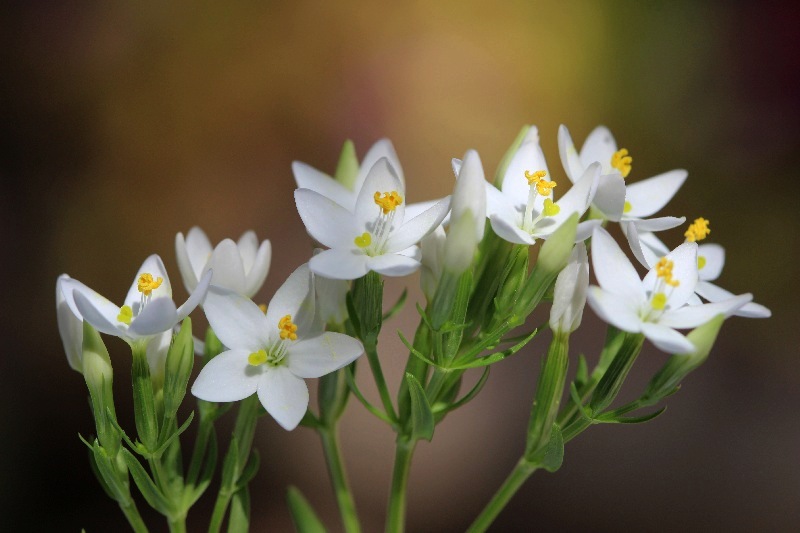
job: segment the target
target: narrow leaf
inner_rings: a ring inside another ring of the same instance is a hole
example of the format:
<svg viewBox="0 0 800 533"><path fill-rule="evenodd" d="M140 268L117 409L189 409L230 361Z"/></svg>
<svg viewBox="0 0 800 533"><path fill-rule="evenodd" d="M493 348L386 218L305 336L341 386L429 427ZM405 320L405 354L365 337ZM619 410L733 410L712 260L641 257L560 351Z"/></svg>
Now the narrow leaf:
<svg viewBox="0 0 800 533"><path fill-rule="evenodd" d="M564 442L562 434L558 425L557 424L553 424L551 432L551 437L541 464L544 469L552 473L560 469L563 462L564 452Z"/></svg>
<svg viewBox="0 0 800 533"><path fill-rule="evenodd" d="M299 533L325 533L326 529L309 503L298 488L291 486L287 489L287 502L295 529Z"/></svg>
<svg viewBox="0 0 800 533"><path fill-rule="evenodd" d="M405 376L409 391L411 402L411 413L412 439L418 439L431 440L434 432L435 422L428 399L420 382L411 373L406 373Z"/></svg>
<svg viewBox="0 0 800 533"><path fill-rule="evenodd" d="M149 505L164 515L170 514L170 503L157 487L136 457L131 454L128 450L123 448L121 452L133 479L145 499Z"/></svg>

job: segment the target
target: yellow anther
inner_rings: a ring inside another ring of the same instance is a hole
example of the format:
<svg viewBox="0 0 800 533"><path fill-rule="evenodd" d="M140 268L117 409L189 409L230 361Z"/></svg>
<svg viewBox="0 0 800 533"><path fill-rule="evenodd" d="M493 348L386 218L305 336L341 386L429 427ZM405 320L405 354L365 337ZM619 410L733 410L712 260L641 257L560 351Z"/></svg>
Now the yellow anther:
<svg viewBox="0 0 800 533"><path fill-rule="evenodd" d="M364 248L368 247L371 243L371 234L365 231L362 235L355 237L354 242L359 248Z"/></svg>
<svg viewBox="0 0 800 533"><path fill-rule="evenodd" d="M131 306L125 305L120 308L120 312L117 317L117 320L125 324L130 325L133 317L133 312Z"/></svg>
<svg viewBox="0 0 800 533"><path fill-rule="evenodd" d="M698 256L698 270L699 270L703 269L706 265L707 264L707 260L705 256Z"/></svg>
<svg viewBox="0 0 800 533"><path fill-rule="evenodd" d="M286 315L280 319L278 326L280 333L280 338L284 340L288 339L293 341L298 339L296 332L298 327L292 322L291 315Z"/></svg>
<svg viewBox="0 0 800 533"><path fill-rule="evenodd" d="M545 216L549 217L557 215L560 211L560 206L554 203L550 198L546 198L544 202L544 209L543 211Z"/></svg>
<svg viewBox="0 0 800 533"><path fill-rule="evenodd" d="M674 265L673 261L669 260L665 257L662 257L655 266L657 277L663 279L666 284L673 287L679 286L680 282L672 277L672 273Z"/></svg>
<svg viewBox="0 0 800 533"><path fill-rule="evenodd" d="M547 172L543 170L539 170L534 172L526 171L524 173L529 185L533 185L539 182L543 178L547 175Z"/></svg>
<svg viewBox="0 0 800 533"><path fill-rule="evenodd" d="M380 206L384 215L388 214L396 209L397 206L403 203L402 196L396 191L381 193L376 191L374 195L374 200L377 205Z"/></svg>
<svg viewBox="0 0 800 533"><path fill-rule="evenodd" d="M557 183L554 181L548 181L542 179L535 184L538 194L544 196L548 196L553 188L557 186Z"/></svg>
<svg viewBox="0 0 800 533"><path fill-rule="evenodd" d="M149 273L144 273L139 276L137 287L139 292L140 292L145 296L150 296L153 290L158 289L161 285L163 281L163 277L159 277L156 279L154 279L153 275Z"/></svg>
<svg viewBox="0 0 800 533"><path fill-rule="evenodd" d="M253 366L258 366L267 362L268 356L265 350L262 349L252 353L248 356L248 363Z"/></svg>
<svg viewBox="0 0 800 533"><path fill-rule="evenodd" d="M613 154L611 160L611 166L619 170L623 178L626 178L630 173L632 166L632 158L627 149L623 148Z"/></svg>
<svg viewBox="0 0 800 533"><path fill-rule="evenodd" d="M710 221L701 217L696 219L689 227L684 234L688 242L696 242L705 239L710 233L709 225Z"/></svg>
<svg viewBox="0 0 800 533"><path fill-rule="evenodd" d="M262 313L266 314L267 310L267 305L265 304L259 304L258 306Z"/></svg>
<svg viewBox="0 0 800 533"><path fill-rule="evenodd" d="M662 310L665 308L667 301L667 297L663 292L659 292L654 295L651 301L651 307L655 310Z"/></svg>
<svg viewBox="0 0 800 533"><path fill-rule="evenodd" d="M628 213L632 210L632 206L630 202L626 201L625 201L623 209L623 213Z"/></svg>

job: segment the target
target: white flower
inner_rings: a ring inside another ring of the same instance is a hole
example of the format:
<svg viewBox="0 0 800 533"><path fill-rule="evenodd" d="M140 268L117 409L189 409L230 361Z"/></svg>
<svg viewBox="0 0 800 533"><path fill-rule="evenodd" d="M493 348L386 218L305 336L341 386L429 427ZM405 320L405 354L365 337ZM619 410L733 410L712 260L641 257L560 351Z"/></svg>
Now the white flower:
<svg viewBox="0 0 800 533"><path fill-rule="evenodd" d="M269 240L265 240L259 246L256 234L252 231L245 232L236 243L230 239L223 240L212 250L211 244L205 233L199 227L192 227L185 238L182 233L177 233L175 243L177 260L184 284L188 292L193 293L204 273L210 269L214 271L214 284L253 298L263 284L269 271L271 259L271 245Z"/></svg>
<svg viewBox="0 0 800 533"><path fill-rule="evenodd" d="M346 296L351 284L345 280L331 279L320 276L313 276L316 309L315 316L320 326L320 332L326 324L333 324L342 327L348 317L348 313L346 305ZM323 251L317 248L314 253L315 255Z"/></svg>
<svg viewBox="0 0 800 533"><path fill-rule="evenodd" d="M728 314L751 300L751 294L741 295L722 302L697 305L685 305L693 294L698 280L697 265L697 244L688 242L681 245L661 259L641 281L633 266L614 240L606 231L599 227L594 230L592 241L592 261L595 275L601 287L590 286L588 296L589 305L605 321L624 331L643 334L660 349L669 353L692 353L695 348L687 338L674 330L699 326L719 314Z"/></svg>
<svg viewBox="0 0 800 533"><path fill-rule="evenodd" d="M347 187L332 177L304 163L297 161L293 162L292 168L298 188L303 189L310 189L335 202L349 211L353 212L360 192L370 170L380 159L386 158L394 170L399 181L404 185L403 171L394 148L390 140L386 139L381 139L372 146L362 161L355 179L352 188Z"/></svg>
<svg viewBox="0 0 800 533"><path fill-rule="evenodd" d="M56 299L57 323L64 350L71 368L82 373L82 352L83 330L82 319L73 312L68 305L64 291L65 282L71 278L67 274L63 274L57 279L56 290Z"/></svg>
<svg viewBox="0 0 800 533"><path fill-rule="evenodd" d="M586 301L589 282L589 265L587 252L584 243L580 242L574 247L566 266L559 274L555 283L553 303L551 310L549 323L552 329L558 332L574 332L580 325Z"/></svg>
<svg viewBox="0 0 800 533"><path fill-rule="evenodd" d="M508 165L500 190L487 183L487 211L493 229L498 236L512 243L533 245L537 239L545 239L575 212L581 217L589 207L596 190L600 168L599 164L590 165L573 187L555 203L552 198L556 182L546 179L549 174L539 142L537 128L531 127L528 133ZM588 221L579 224L576 240L580 241L588 237L596 221Z"/></svg>
<svg viewBox="0 0 800 533"><path fill-rule="evenodd" d="M698 248L698 268L699 280L695 289L696 295L710 302L719 302L727 300L736 295L712 283L720 276L725 263L725 251L723 247L717 244L700 244ZM665 244L652 233L644 233L638 236L645 261L642 263L647 267L655 263L659 257L665 254L668 249ZM767 318L771 316L771 311L764 306L754 302L749 302L733 312L732 315L750 318ZM703 302L698 297L691 298L689 303L695 305Z"/></svg>
<svg viewBox="0 0 800 533"><path fill-rule="evenodd" d="M311 258L309 265L312 271L322 276L335 279L357 279L371 270L388 276L404 276L420 267L418 242L440 224L449 209L449 197L439 202L429 209L405 222L405 188L386 158L382 158L370 169L352 212L334 201L310 189L297 189L294 194L298 211L308 231L312 237L330 249Z"/></svg>
<svg viewBox="0 0 800 533"><path fill-rule="evenodd" d="M452 222L446 240L444 248L444 267L454 273L459 274L468 268L472 261L484 234L486 215L486 183L480 157L476 151L470 150L466 154L457 171L457 179L452 199L450 218Z"/></svg>
<svg viewBox="0 0 800 533"><path fill-rule="evenodd" d="M202 370L191 389L194 395L207 401L226 402L241 400L255 393L266 410L285 430L293 430L307 411L309 397L304 378L317 378L346 366L363 353L363 347L359 341L342 334L328 332L320 334L314 331L314 296L308 266L304 265L297 269L277 291L267 309L266 315L250 300L235 292L214 286L209 291L204 308L211 327L228 350L213 358Z"/></svg>
<svg viewBox="0 0 800 533"><path fill-rule="evenodd" d="M609 130L603 126L598 126L589 135L578 153L566 127L562 125L559 130L559 147L562 163L569 178L574 182L583 174L588 166L596 162L601 163L602 169L593 205L608 220L620 223L623 231L630 242L632 250L641 261L640 252L635 244L636 233L660 231L676 227L685 221L684 217L666 217L648 218L664 207L676 193L687 178L688 173L681 169L673 170L626 186L625 180L632 168L632 158L626 149L618 149L615 139Z"/></svg>
<svg viewBox="0 0 800 533"><path fill-rule="evenodd" d="M152 255L146 259L137 273L125 299L123 306L119 307L82 283L67 276L60 278L64 298L67 304L76 317L85 320L100 332L119 337L130 343L145 342L160 334L169 331L189 314L203 300L211 279L211 272L206 272L187 301L178 308L173 301L170 282L162 261L158 255Z"/></svg>

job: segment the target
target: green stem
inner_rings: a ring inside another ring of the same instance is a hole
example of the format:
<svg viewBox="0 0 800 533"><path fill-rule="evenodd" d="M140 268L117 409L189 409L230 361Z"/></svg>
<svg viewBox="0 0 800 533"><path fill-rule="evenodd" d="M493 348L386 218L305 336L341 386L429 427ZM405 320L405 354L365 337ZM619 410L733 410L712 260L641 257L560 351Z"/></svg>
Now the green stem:
<svg viewBox="0 0 800 533"><path fill-rule="evenodd" d="M528 462L523 458L518 461L515 467L495 494L490 501L471 525L467 531L469 533L480 533L486 531L492 523L527 479L535 472L538 466Z"/></svg>
<svg viewBox="0 0 800 533"><path fill-rule="evenodd" d="M119 506L128 521L128 522L135 533L147 533L148 529L139 513L134 501L132 499L125 503L119 501Z"/></svg>
<svg viewBox="0 0 800 533"><path fill-rule="evenodd" d="M405 525L406 503L406 492L411 463L416 441L411 441L399 436L397 443L387 518L386 527L386 533L400 533L404 531Z"/></svg>
<svg viewBox="0 0 800 533"><path fill-rule="evenodd" d="M338 437L338 432L334 421L330 427L321 428L319 432L330 478L337 501L344 529L348 533L360 533L361 528L344 467Z"/></svg>
<svg viewBox="0 0 800 533"><path fill-rule="evenodd" d="M368 361L371 370L383 405L387 415L392 421L397 422L397 417L388 388L378 357L376 344L371 342L364 342L365 351Z"/></svg>
<svg viewBox="0 0 800 533"><path fill-rule="evenodd" d="M169 529L171 533L186 533L186 520L184 515L180 517L170 517L168 520Z"/></svg>

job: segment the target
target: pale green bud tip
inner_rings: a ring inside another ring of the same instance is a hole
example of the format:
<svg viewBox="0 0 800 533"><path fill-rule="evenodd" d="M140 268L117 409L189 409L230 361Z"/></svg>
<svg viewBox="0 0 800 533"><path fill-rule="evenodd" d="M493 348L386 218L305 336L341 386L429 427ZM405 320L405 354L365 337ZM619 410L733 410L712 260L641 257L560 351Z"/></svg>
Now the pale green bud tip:
<svg viewBox="0 0 800 533"><path fill-rule="evenodd" d="M553 304L551 308L550 325L554 331L568 333L576 330L580 325L586 301L589 281L589 271L588 256L584 243L578 243L573 249L567 265L559 274L555 284Z"/></svg>
<svg viewBox="0 0 800 533"><path fill-rule="evenodd" d="M105 384L110 384L113 377L113 370L107 350L98 332L90 325L86 321L83 324L83 339L82 356L81 361L83 374L88 386L93 387L102 386Z"/></svg>
<svg viewBox="0 0 800 533"><path fill-rule="evenodd" d="M537 265L545 271L554 272L560 272L566 264L572 251L575 239L579 217L577 213L574 213L545 241L541 248L538 258Z"/></svg>
<svg viewBox="0 0 800 533"><path fill-rule="evenodd" d="M348 139L344 144L338 162L334 177L336 180L349 189L353 189L359 170L359 163L356 154L354 143Z"/></svg>
<svg viewBox="0 0 800 533"><path fill-rule="evenodd" d="M460 274L466 270L471 264L477 250L478 244L475 233L474 226L474 215L468 209L452 224L446 239L444 249L444 268L448 271L455 274Z"/></svg>
<svg viewBox="0 0 800 533"><path fill-rule="evenodd" d="M716 340L719 331L725 319L725 315L721 314L716 316L704 324L696 328L687 335L688 340L697 348L692 354L686 354L699 362L701 362L707 358Z"/></svg>

